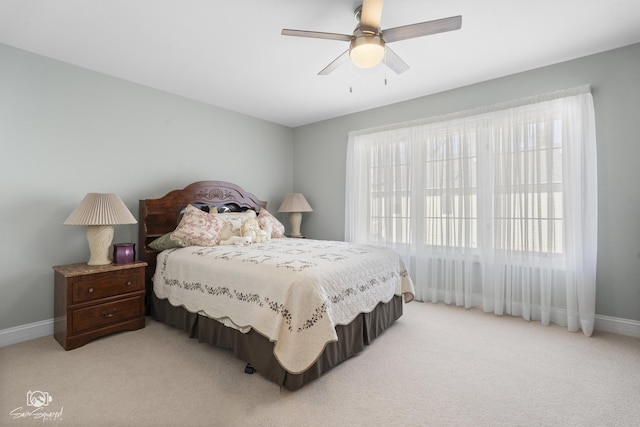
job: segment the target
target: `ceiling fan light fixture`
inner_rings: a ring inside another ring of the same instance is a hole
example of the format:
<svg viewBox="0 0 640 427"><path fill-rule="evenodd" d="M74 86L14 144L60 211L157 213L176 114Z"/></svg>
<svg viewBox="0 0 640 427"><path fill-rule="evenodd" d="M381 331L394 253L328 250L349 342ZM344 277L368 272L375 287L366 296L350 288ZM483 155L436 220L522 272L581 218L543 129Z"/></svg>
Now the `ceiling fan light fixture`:
<svg viewBox="0 0 640 427"><path fill-rule="evenodd" d="M385 43L379 35L363 35L352 39L349 54L352 61L355 65L361 68L371 68L379 64L384 59L385 51Z"/></svg>

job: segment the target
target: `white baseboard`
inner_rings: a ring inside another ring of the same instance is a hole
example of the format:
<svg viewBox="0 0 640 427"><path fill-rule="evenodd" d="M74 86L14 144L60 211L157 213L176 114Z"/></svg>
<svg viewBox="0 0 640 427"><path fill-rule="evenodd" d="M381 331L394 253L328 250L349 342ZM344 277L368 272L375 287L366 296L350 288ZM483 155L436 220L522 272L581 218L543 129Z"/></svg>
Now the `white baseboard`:
<svg viewBox="0 0 640 427"><path fill-rule="evenodd" d="M46 336L53 335L54 329L54 319L49 319L2 330L0 330L0 347L6 346Z"/></svg>
<svg viewBox="0 0 640 427"><path fill-rule="evenodd" d="M0 330L0 347L6 346L46 336L53 335L53 329L54 319L50 319L41 321L2 330ZM595 330L605 332L634 337L640 338L640 321L630 320L600 315L596 315L595 320Z"/></svg>
<svg viewBox="0 0 640 427"><path fill-rule="evenodd" d="M594 330L599 331L613 333L621 335L630 336L640 338L640 321L631 320L600 315L595 315L595 323Z"/></svg>

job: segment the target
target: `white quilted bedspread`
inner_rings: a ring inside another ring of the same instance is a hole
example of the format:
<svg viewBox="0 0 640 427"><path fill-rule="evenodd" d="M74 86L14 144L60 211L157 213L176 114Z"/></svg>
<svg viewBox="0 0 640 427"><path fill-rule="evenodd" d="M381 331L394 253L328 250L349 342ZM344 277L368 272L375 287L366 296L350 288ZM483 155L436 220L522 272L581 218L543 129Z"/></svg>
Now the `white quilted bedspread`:
<svg viewBox="0 0 640 427"><path fill-rule="evenodd" d="M158 255L154 283L155 294L160 298L168 298L170 303L224 322L229 320L240 328L251 327L275 343L274 354L284 368L292 373L302 372L314 363L328 342L337 341L335 326L348 324L360 313L372 311L379 302L389 302L394 295L403 295L406 303L414 298L414 288L403 261L395 251L384 247L329 241L280 238L264 243L242 246L191 247L167 250Z"/></svg>

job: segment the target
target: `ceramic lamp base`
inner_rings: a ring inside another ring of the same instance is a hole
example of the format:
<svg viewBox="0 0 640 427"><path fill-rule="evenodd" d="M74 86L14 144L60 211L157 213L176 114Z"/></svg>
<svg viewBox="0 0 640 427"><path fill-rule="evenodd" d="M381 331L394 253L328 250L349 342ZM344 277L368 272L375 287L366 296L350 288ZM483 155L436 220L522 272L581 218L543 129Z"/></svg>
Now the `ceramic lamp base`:
<svg viewBox="0 0 640 427"><path fill-rule="evenodd" d="M113 240L114 230L113 226L109 225L87 225L87 239L89 243L90 253L90 259L87 264L90 265L107 265L113 263L109 257L109 250L112 240Z"/></svg>
<svg viewBox="0 0 640 427"><path fill-rule="evenodd" d="M289 215L290 229L291 229L290 233L291 237L302 237L300 230L302 216L302 212L290 212Z"/></svg>

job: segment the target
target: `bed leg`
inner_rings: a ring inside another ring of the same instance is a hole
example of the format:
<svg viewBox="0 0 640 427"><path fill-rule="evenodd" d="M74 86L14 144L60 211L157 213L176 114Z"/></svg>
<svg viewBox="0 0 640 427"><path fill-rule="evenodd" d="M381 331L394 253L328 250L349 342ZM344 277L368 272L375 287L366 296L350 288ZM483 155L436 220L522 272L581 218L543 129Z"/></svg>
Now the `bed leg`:
<svg viewBox="0 0 640 427"><path fill-rule="evenodd" d="M256 370L251 364L247 363L247 365L245 367L244 372L247 374L252 374L256 372Z"/></svg>

